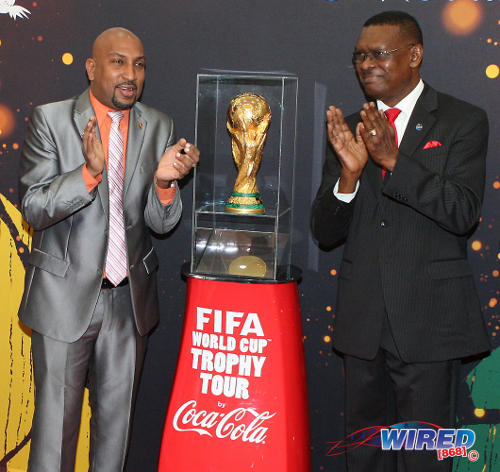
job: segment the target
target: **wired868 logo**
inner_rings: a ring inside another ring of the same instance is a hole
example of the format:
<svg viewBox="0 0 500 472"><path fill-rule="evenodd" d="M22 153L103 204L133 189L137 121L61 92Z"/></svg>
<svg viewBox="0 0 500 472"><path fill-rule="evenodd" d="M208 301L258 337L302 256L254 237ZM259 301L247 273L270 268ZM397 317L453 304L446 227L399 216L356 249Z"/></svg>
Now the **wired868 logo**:
<svg viewBox="0 0 500 472"><path fill-rule="evenodd" d="M473 446L475 439L475 432L469 429L448 429L425 423L401 423L390 428L382 428L380 431L380 438L382 450L435 450L437 454L437 459L442 460L451 457L460 456L467 457L472 461L477 461L479 457L478 451L474 450L467 451ZM422 427L423 424L428 427Z"/></svg>
<svg viewBox="0 0 500 472"><path fill-rule="evenodd" d="M469 429L452 429L442 428L434 424L422 422L404 422L385 427L379 426L369 427L351 434L343 441L334 442L327 455L338 455L362 446L378 447L384 450L410 450L414 451L435 450L437 455L437 461L458 456L465 457L474 462L478 460L479 456L477 450L471 449L476 439L475 432Z"/></svg>

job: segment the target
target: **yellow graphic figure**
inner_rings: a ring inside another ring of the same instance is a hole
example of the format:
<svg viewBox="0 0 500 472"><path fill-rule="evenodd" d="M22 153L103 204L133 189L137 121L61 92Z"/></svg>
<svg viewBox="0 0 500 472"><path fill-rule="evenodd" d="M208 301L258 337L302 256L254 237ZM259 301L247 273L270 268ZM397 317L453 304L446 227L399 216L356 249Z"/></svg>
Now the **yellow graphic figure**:
<svg viewBox="0 0 500 472"><path fill-rule="evenodd" d="M244 93L237 96L231 101L228 112L227 128L232 138L232 152L234 160L238 169L238 173L231 196L226 203L225 208L226 212L245 214L260 214L266 210L261 202L256 180L256 175L261 163L262 154L267 135L267 131L271 121L271 113L268 103L262 96L251 93Z"/></svg>
<svg viewBox="0 0 500 472"><path fill-rule="evenodd" d="M18 210L0 193L0 268L0 360L0 433L0 472L26 472L29 453L29 438L34 407L34 388L32 368L30 330L19 323L17 313L23 292L25 271L20 255L30 250L32 232ZM76 461L75 472L89 471L89 432L90 410L87 391L85 392Z"/></svg>

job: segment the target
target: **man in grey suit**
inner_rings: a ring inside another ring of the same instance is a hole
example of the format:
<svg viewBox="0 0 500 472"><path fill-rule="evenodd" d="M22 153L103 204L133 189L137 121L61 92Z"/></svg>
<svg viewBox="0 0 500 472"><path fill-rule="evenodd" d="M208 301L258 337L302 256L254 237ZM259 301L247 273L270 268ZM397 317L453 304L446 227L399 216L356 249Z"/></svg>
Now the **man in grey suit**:
<svg viewBox="0 0 500 472"><path fill-rule="evenodd" d="M116 472L124 469L133 406L148 334L158 321L156 273L158 262L150 237L150 230L164 235L175 226L181 215L181 200L176 181L186 176L199 160L199 150L184 139L175 142L173 122L167 115L137 102L142 92L145 76L145 56L140 38L124 28L110 28L97 37L86 66L90 87L79 96L64 101L36 107L30 122L22 151L20 178L20 193L23 216L34 229L31 253L28 262L24 295L19 312L20 320L31 328L35 386L35 412L33 421L29 467L30 472L73 471L84 387L89 386L92 412L90 470Z"/></svg>
<svg viewBox="0 0 500 472"><path fill-rule="evenodd" d="M419 70L423 55L422 33L415 19L406 13L388 11L375 16L365 22L353 54L353 62L359 80L370 102L364 104L361 111L344 120L341 110L332 105L327 112L328 137L334 152L328 149L321 185L313 205L311 230L321 244L331 247L346 242L340 270L333 346L343 354L345 370L345 422L347 435L367 428L407 421L421 421L444 427L453 427L455 420L455 401L460 358L487 351L490 346L467 258L467 240L479 220L483 194L488 131L487 115L481 109L436 91L422 81ZM394 455L379 448L364 445L347 452L348 471L384 472L396 470L414 472L451 470L451 460L438 461L435 452L415 451Z"/></svg>

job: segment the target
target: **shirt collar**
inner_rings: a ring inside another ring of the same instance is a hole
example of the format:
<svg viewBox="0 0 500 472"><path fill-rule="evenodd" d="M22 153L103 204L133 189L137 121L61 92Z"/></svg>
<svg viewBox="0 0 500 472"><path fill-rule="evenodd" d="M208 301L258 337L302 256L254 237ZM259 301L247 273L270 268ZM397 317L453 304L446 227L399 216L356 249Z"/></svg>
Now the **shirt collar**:
<svg viewBox="0 0 500 472"><path fill-rule="evenodd" d="M103 122L103 120L107 119L112 120L106 113L117 111L103 104L95 97L89 88L89 96L92 107L93 108L97 118L98 124ZM128 122L130 111L130 109L123 110L119 110L123 113L123 118Z"/></svg>
<svg viewBox="0 0 500 472"><path fill-rule="evenodd" d="M393 107L388 106L380 100L377 100L377 108L385 112L388 108L396 108L400 109L403 114L407 116L410 116L416 103L422 92L424 88L424 84L421 78L418 83L412 91Z"/></svg>

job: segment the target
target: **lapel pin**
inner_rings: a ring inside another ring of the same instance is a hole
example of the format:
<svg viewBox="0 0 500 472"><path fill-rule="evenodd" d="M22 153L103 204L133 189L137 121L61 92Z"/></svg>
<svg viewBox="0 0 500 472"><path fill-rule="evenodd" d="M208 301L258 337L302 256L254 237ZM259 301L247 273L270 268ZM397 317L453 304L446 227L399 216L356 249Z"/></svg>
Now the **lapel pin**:
<svg viewBox="0 0 500 472"><path fill-rule="evenodd" d="M416 126L416 130L418 131L422 131L423 127L424 126L420 123L419 122Z"/></svg>
<svg viewBox="0 0 500 472"><path fill-rule="evenodd" d="M142 130L143 126L143 123L139 120L137 120L137 123L140 129L141 128Z"/></svg>

